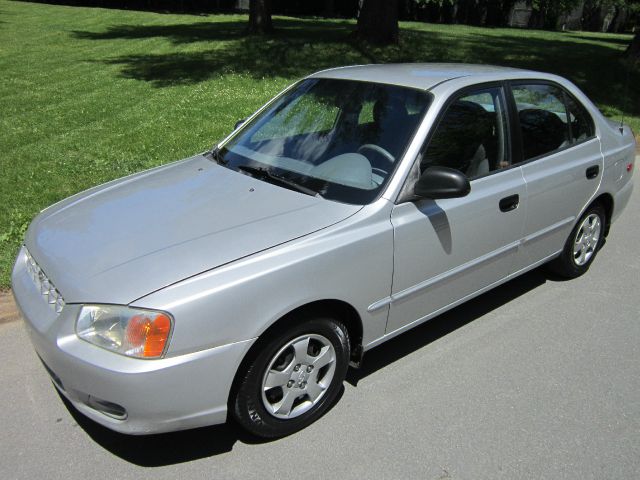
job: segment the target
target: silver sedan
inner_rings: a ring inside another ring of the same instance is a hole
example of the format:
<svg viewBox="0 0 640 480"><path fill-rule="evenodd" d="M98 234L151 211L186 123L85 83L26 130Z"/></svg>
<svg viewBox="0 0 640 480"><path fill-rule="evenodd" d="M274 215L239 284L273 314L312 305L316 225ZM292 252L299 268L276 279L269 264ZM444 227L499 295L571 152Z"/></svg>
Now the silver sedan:
<svg viewBox="0 0 640 480"><path fill-rule="evenodd" d="M116 431L139 435L223 423L230 416L253 434L269 438L290 434L321 417L336 399L349 365L359 367L367 350L459 304L542 264L565 278L585 274L631 194L635 142L630 128L608 121L574 84L555 75L507 68L453 64L349 66L316 73L292 85L249 118L210 151L87 190L45 209L30 225L12 274L13 291L36 351L58 390L83 414Z"/></svg>

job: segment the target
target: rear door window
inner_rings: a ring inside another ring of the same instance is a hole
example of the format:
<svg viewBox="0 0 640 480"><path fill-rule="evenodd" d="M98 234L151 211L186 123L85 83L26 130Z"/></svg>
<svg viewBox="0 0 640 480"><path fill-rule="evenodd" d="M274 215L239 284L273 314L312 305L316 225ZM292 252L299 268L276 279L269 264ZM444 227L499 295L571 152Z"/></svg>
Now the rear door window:
<svg viewBox="0 0 640 480"><path fill-rule="evenodd" d="M528 85L513 85L512 90L517 109L522 141L523 159L526 160L545 155L570 145L570 133L564 99L564 94L561 89L549 84L532 84Z"/></svg>

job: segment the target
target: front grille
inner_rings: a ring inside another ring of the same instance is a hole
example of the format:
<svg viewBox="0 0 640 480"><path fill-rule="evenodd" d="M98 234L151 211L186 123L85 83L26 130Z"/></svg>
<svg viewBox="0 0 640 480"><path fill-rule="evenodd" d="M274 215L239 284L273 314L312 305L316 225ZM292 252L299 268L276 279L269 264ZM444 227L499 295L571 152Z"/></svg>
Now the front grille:
<svg viewBox="0 0 640 480"><path fill-rule="evenodd" d="M64 300L59 292L27 250L25 248L26 256L26 267L34 283L49 306L58 314L61 312L65 304Z"/></svg>

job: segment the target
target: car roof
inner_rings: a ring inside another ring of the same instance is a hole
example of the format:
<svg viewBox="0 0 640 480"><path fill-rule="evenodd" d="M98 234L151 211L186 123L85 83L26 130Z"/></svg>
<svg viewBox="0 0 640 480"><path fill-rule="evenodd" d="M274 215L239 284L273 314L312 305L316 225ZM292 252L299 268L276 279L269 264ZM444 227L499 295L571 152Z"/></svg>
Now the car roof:
<svg viewBox="0 0 640 480"><path fill-rule="evenodd" d="M312 74L308 78L328 78L364 81L397 85L428 90L443 82L460 78L473 77L477 78L478 82L504 79L540 77L538 78L550 77L550 75L533 71L501 66L452 63L406 63L404 64L377 64L340 67L322 71Z"/></svg>

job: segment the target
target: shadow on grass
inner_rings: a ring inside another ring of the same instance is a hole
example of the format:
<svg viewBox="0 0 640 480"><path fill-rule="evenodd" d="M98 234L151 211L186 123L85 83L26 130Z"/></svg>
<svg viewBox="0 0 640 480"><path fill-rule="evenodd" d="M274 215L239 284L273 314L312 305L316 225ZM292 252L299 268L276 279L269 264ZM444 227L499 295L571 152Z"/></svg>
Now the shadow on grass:
<svg viewBox="0 0 640 480"><path fill-rule="evenodd" d="M160 25L129 25L113 26L102 32L73 31L73 35L77 38L86 40L143 39L158 37L166 38L176 44L182 44L203 41L219 41L239 38L243 36L246 26L240 21L219 21L217 22L201 22L190 24Z"/></svg>
<svg viewBox="0 0 640 480"><path fill-rule="evenodd" d="M326 21L312 22L293 20L276 20L276 32L268 37L245 35L246 24L245 20L206 22L158 26L114 26L103 32L73 32L74 37L83 40L99 40L165 38L177 46L200 42L204 43L201 50L184 52L178 49L174 52L158 54L135 54L117 57L104 62L121 66L120 72L123 77L146 81L157 87L191 84L232 73L248 74L255 78L277 76L295 79L316 70L336 66L339 58L346 58L353 62L367 58L368 64L377 60L358 49L349 41L353 26L343 21Z"/></svg>
<svg viewBox="0 0 640 480"><path fill-rule="evenodd" d="M168 0L164 2L155 2L160 4L156 7L150 5L142 1L132 2L128 2L124 0L116 1L105 0L101 1L91 0L12 0L10 1L25 3L36 3L48 5L63 5L73 7L94 8L133 11L150 12L160 14L174 14L200 16L210 14L216 12L228 12L231 8L214 8L213 5L206 5L213 2L199 2L203 5L198 6L197 3L190 5L184 5L183 2L172 2ZM164 8L161 4L164 3Z"/></svg>
<svg viewBox="0 0 640 480"><path fill-rule="evenodd" d="M102 32L73 31L75 38L91 40L144 39L159 37L165 38L176 44L181 44L205 41L222 41L231 39L252 38L260 43L286 40L306 42L310 41L328 43L342 40L353 31L353 24L347 21L335 20L320 20L314 21L289 18L280 18L274 19L275 31L267 37L246 35L247 22L245 17L237 15L216 15L215 18L224 20L186 24L162 25L126 25L112 26Z"/></svg>
<svg viewBox="0 0 640 480"><path fill-rule="evenodd" d="M348 64L410 62L463 62L502 65L553 72L571 79L593 100L607 106L609 114L640 114L640 90L631 87L640 84L640 68L634 68L621 59L623 39L550 33L546 36L523 36L520 30L501 29L498 36L496 30L480 29L441 31L422 30L411 26L403 27L399 46L375 47L355 41L352 36L353 23L335 20L314 21L282 18L275 19L276 33L267 37L245 36L245 19L229 17L228 21L202 22L186 24L142 26L127 25L113 26L102 32L73 32L76 39L100 41L122 39L135 40L153 38L165 38L178 47L174 52L155 54L141 53L116 57L105 62L119 66L122 77L149 82L157 87L193 84L231 73L246 74L258 79L275 76L296 79L317 70ZM200 42L203 46L198 50L182 51L181 46Z"/></svg>
<svg viewBox="0 0 640 480"><path fill-rule="evenodd" d="M609 35L601 34L590 36L579 33L573 32L567 32L567 34L570 38L575 39L583 40L589 42L598 42L607 43L619 46L624 47L628 46L630 42L630 38L622 38L617 34L613 34Z"/></svg>
<svg viewBox="0 0 640 480"><path fill-rule="evenodd" d="M368 352L365 356L362 368L358 369L350 369L347 376L347 382L354 386L361 380L375 372L451 333L456 330L544 284L548 278L541 270L537 269L513 280L424 323L397 337L390 340Z"/></svg>

